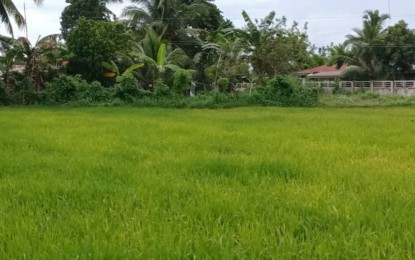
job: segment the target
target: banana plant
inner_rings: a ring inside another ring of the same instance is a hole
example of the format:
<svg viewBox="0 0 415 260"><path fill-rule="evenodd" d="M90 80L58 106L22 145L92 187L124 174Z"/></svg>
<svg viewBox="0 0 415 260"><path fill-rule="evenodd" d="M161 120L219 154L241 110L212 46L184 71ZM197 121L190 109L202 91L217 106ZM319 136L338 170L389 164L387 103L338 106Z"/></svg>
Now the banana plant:
<svg viewBox="0 0 415 260"><path fill-rule="evenodd" d="M26 74L31 80L36 89L39 90L43 87L44 83L44 77L43 73L51 69L60 67L60 63L59 59L65 51L61 44L61 34L54 34L41 38L39 38L33 46L28 38L21 37L16 40L14 44L15 48L19 50L19 59L25 63L25 70Z"/></svg>
<svg viewBox="0 0 415 260"><path fill-rule="evenodd" d="M145 66L145 64L143 63L137 63L133 64L127 68L124 72L120 73L120 72L119 68L115 62L111 61L109 62L103 62L102 65L108 72L105 73L104 76L109 78L113 78L118 76L122 76L126 74L127 73L131 73L136 70Z"/></svg>
<svg viewBox="0 0 415 260"><path fill-rule="evenodd" d="M65 53L65 50L60 43L60 35L55 34L39 39L33 46L27 38L23 37L16 39L4 36L0 36L0 47L3 54L0 59L0 63L4 74L4 80L7 86L9 78L9 73L13 65L18 64L25 66L25 74L32 82L36 89L41 89L43 85L45 72L47 72L52 69L58 69L61 63L60 57Z"/></svg>

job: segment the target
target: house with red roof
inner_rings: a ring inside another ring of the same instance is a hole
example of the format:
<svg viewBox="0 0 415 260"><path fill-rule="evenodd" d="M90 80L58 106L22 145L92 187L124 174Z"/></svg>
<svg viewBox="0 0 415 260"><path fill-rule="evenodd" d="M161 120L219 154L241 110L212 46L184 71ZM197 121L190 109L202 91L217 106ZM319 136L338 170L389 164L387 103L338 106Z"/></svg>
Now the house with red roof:
<svg viewBox="0 0 415 260"><path fill-rule="evenodd" d="M300 76L301 78L313 81L334 81L341 78L347 70L348 66L344 65L339 68L337 68L334 64L333 66L325 65L324 65L316 67L296 72L296 75Z"/></svg>

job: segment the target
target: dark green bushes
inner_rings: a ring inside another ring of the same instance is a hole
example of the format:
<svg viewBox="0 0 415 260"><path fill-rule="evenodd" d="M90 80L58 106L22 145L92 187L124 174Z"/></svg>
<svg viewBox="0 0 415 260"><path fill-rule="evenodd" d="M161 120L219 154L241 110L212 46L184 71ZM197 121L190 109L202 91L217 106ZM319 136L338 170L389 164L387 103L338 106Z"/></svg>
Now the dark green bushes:
<svg viewBox="0 0 415 260"><path fill-rule="evenodd" d="M158 95L136 99L133 104L134 106L143 107L153 107L176 108L205 108L209 109L218 108L228 108L250 106L259 105L256 97L245 92L241 93L224 94L217 91L211 91L192 97L179 96L177 95L173 97L171 96L162 96Z"/></svg>
<svg viewBox="0 0 415 260"><path fill-rule="evenodd" d="M91 103L110 102L113 98L115 92L114 89L110 88L106 88L102 86L99 82L95 81L96 82L93 82L87 87L81 90L78 95L79 95L80 99L86 102Z"/></svg>
<svg viewBox="0 0 415 260"><path fill-rule="evenodd" d="M56 104L91 105L95 104L118 105L129 103L135 106L146 107L197 108L225 108L258 105L279 106L295 106L308 107L317 105L319 93L316 88L302 86L297 80L289 77L278 77L269 81L255 90L248 92L233 92L227 93L216 90L199 94L195 97L187 97L183 95L191 85L191 76L189 72L180 71L176 73L173 85L169 87L162 79L156 81L152 91L142 89L138 81L132 73L125 73L117 78L116 83L113 88L103 86L97 81L89 83L78 76L60 76L48 83L43 91L36 91L32 86L29 81L24 79L15 85L15 91L9 91L0 85L0 104L6 105L11 104L27 105L36 104L51 105ZM226 79L220 84L223 88L229 83Z"/></svg>
<svg viewBox="0 0 415 260"><path fill-rule="evenodd" d="M257 88L257 95L259 102L266 105L287 106L293 106L306 107L315 106L318 102L319 93L318 88L314 88L309 86L302 86L300 82L296 79L291 77L281 76L270 80L264 85Z"/></svg>
<svg viewBox="0 0 415 260"><path fill-rule="evenodd" d="M220 92L224 92L227 91L229 86L230 82L229 78L219 78L218 81L218 87Z"/></svg>
<svg viewBox="0 0 415 260"><path fill-rule="evenodd" d="M80 92L89 88L89 84L85 81L79 76L59 76L50 82L46 84L45 95L45 100L42 102L49 103L66 103L70 101L75 101L77 98L77 92Z"/></svg>
<svg viewBox="0 0 415 260"><path fill-rule="evenodd" d="M42 104L61 104L71 102L80 101L83 103L99 103L108 102L112 100L114 96L114 89L108 88L103 87L100 83L95 81L90 84L84 80L79 76L59 76L49 83L46 84L46 89L42 93L37 103Z"/></svg>
<svg viewBox="0 0 415 260"><path fill-rule="evenodd" d="M115 86L115 97L127 102L131 102L140 95L140 93L138 87L138 80L129 72L127 72L122 75L118 77L117 76L116 82L117 82Z"/></svg>
<svg viewBox="0 0 415 260"><path fill-rule="evenodd" d="M38 91L36 91L33 85L30 80L29 80L25 77L23 77L23 78L14 82L13 88L11 91L9 88L8 94L7 101L9 104L18 105L32 105L37 103L38 98L40 94Z"/></svg>
<svg viewBox="0 0 415 260"><path fill-rule="evenodd" d="M7 105L8 103L8 96L6 90L2 81L0 81L0 105Z"/></svg>
<svg viewBox="0 0 415 260"><path fill-rule="evenodd" d="M179 95L183 95L183 94L186 90L190 88L192 79L192 76L190 72L188 71L182 70L178 70L180 71L175 72L174 77L173 87L172 90L173 90L175 94Z"/></svg>

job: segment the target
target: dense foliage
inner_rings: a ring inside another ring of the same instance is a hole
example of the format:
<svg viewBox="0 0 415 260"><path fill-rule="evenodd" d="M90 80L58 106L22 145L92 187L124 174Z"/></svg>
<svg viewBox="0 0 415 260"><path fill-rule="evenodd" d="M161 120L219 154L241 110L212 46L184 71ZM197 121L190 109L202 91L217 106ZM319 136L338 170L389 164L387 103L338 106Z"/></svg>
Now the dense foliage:
<svg viewBox="0 0 415 260"><path fill-rule="evenodd" d="M83 75L83 78L91 82L95 80L105 83L107 82L104 76L105 69L102 64L105 62L115 61L119 58L124 56L128 53L130 45L132 41L132 36L122 23L90 20L83 18L78 21L77 25L68 36L67 41L67 47L71 55L68 66L68 72L73 75L78 74Z"/></svg>
<svg viewBox="0 0 415 260"><path fill-rule="evenodd" d="M66 38L71 31L76 27L78 20L82 17L92 20L98 20L109 21L116 16L106 7L106 2L122 2L122 0L65 0L69 4L63 11L61 17L61 27L62 35Z"/></svg>
<svg viewBox="0 0 415 260"><path fill-rule="evenodd" d="M170 99L169 103L181 103L187 96L216 97L224 95L231 100L242 92L248 93L261 104L289 106L313 106L318 100L318 91L308 86L304 87L297 80L286 76L297 71L329 62L337 65L348 64L350 68L345 77L356 79L402 78L411 70L415 56L415 32L403 21L387 28L384 23L389 17L376 11L366 11L362 28L354 30L343 45L317 48L308 41L307 24L302 25L296 22L288 25L286 17L279 18L275 12L271 12L261 20L251 18L248 12L243 11L242 16L246 24L243 28L235 28L231 22L225 19L212 0L133 0L131 5L123 10L120 21L108 8L107 3L123 2L119 0L67 0L68 5L61 15L62 35L50 35L33 44L26 38L15 39L4 36L0 36L0 69L2 73L3 85L0 92L2 103L15 104L82 102L111 102L115 99L125 102L135 102L139 99ZM8 15L0 13L6 25ZM87 90L89 97L82 94ZM72 86L81 84L87 87ZM93 91L99 92L94 96Z"/></svg>
<svg viewBox="0 0 415 260"><path fill-rule="evenodd" d="M314 87L308 86L303 86L297 79L288 77L279 77L269 80L265 85L258 87L258 96L263 103L271 105L286 106L313 106L317 104L318 100L318 89Z"/></svg>
<svg viewBox="0 0 415 260"><path fill-rule="evenodd" d="M392 26L385 27L385 23L390 17L385 14L380 14L379 11L366 11L363 17L363 23L362 28L353 29L354 33L346 36L347 40L343 44L336 46L331 49L331 63L335 64L338 66L345 64L351 65L349 71L345 78L370 80L381 79L403 79L407 73L412 72L412 66L415 61L415 31L409 28L403 20Z"/></svg>

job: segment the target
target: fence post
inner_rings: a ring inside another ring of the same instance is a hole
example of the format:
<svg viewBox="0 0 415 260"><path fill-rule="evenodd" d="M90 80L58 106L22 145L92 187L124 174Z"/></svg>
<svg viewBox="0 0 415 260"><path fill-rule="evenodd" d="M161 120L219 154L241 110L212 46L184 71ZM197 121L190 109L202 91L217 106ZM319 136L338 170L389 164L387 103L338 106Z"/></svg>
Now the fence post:
<svg viewBox="0 0 415 260"><path fill-rule="evenodd" d="M392 81L391 88L391 94L394 94L395 88L395 81L396 80Z"/></svg>
<svg viewBox="0 0 415 260"><path fill-rule="evenodd" d="M372 79L371 84L371 91L373 94L374 90L374 82Z"/></svg>
<svg viewBox="0 0 415 260"><path fill-rule="evenodd" d="M351 88L352 92L355 92L355 81L352 81L352 87Z"/></svg>

